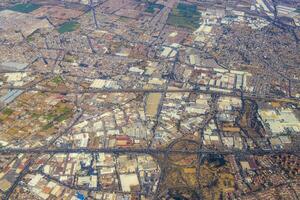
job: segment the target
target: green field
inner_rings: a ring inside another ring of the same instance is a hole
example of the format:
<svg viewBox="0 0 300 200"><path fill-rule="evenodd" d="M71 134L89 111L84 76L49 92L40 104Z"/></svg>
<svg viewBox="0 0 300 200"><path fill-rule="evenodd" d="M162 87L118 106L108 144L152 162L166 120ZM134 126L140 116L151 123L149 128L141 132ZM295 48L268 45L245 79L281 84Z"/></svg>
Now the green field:
<svg viewBox="0 0 300 200"><path fill-rule="evenodd" d="M9 108L6 108L1 112L5 115L9 116L15 111Z"/></svg>
<svg viewBox="0 0 300 200"><path fill-rule="evenodd" d="M200 20L201 14L198 10L196 5L192 5L181 3L179 3L176 8L173 9L168 18L167 23L168 24L173 26L185 28L193 30L199 28L200 24Z"/></svg>
<svg viewBox="0 0 300 200"><path fill-rule="evenodd" d="M63 107L61 108L60 108L54 112L46 114L44 117L48 122L47 124L42 127L42 131L43 129L44 131L49 129L52 128L55 123L59 123L69 118L72 114L72 109L67 107Z"/></svg>
<svg viewBox="0 0 300 200"><path fill-rule="evenodd" d="M57 76L53 78L52 81L54 83L59 84L63 82L63 80L61 76Z"/></svg>
<svg viewBox="0 0 300 200"><path fill-rule="evenodd" d="M160 10L164 8L164 5L153 3L149 2L151 3L148 3L148 5L145 11L146 12L150 13L154 13L156 9L159 9Z"/></svg>
<svg viewBox="0 0 300 200"><path fill-rule="evenodd" d="M73 63L75 62L80 58L76 55L72 55L68 53L65 55L63 62L64 60L64 62L68 62Z"/></svg>
<svg viewBox="0 0 300 200"><path fill-rule="evenodd" d="M27 42L33 42L34 40L34 39L33 35L30 35L26 38Z"/></svg>
<svg viewBox="0 0 300 200"><path fill-rule="evenodd" d="M71 21L67 22L63 24L58 28L58 32L60 33L71 32L76 30L80 27L80 23L79 23L75 21Z"/></svg>
<svg viewBox="0 0 300 200"><path fill-rule="evenodd" d="M29 13L39 8L40 6L40 5L32 3L27 3L23 4L17 4L14 6L8 9L11 10L24 13Z"/></svg>

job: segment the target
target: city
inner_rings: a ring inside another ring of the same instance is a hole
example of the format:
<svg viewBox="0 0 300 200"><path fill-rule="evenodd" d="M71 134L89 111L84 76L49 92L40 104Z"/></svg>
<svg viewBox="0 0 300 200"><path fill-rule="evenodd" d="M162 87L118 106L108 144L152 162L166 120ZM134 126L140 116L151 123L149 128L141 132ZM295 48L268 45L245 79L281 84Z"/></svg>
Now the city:
<svg viewBox="0 0 300 200"><path fill-rule="evenodd" d="M0 199L7 200L52 200L56 199L73 200L264 200L296 200L300 198L300 52L300 1L296 0L118 0L1 0L0 6Z"/></svg>

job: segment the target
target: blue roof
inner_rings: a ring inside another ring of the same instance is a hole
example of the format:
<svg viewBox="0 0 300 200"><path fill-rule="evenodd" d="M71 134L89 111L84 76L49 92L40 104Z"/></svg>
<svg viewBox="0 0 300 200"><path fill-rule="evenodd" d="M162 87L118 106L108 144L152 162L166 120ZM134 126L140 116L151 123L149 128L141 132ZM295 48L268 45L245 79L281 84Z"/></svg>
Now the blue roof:
<svg viewBox="0 0 300 200"><path fill-rule="evenodd" d="M10 103L16 98L24 92L21 90L10 90L7 94L1 97L0 96L0 101L6 103L6 104Z"/></svg>
<svg viewBox="0 0 300 200"><path fill-rule="evenodd" d="M77 199L80 200L85 200L85 199L84 195L78 192L76 194Z"/></svg>

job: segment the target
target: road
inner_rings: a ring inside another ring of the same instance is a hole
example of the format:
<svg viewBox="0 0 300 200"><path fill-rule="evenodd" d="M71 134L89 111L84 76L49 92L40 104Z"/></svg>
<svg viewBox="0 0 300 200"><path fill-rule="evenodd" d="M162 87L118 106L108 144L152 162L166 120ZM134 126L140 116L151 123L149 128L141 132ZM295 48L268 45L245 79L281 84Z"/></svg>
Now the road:
<svg viewBox="0 0 300 200"><path fill-rule="evenodd" d="M33 164L33 159L30 159L28 163L27 165L26 163L26 165L20 174L14 182L13 184L5 194L4 198L2 199L5 200L9 200L11 195L12 194L19 183L25 176L29 171L30 166Z"/></svg>
<svg viewBox="0 0 300 200"><path fill-rule="evenodd" d="M93 19L95 24L96 29L99 29L99 25L98 24L96 15L95 11L95 7L93 5L93 0L89 0L91 10L93 15Z"/></svg>

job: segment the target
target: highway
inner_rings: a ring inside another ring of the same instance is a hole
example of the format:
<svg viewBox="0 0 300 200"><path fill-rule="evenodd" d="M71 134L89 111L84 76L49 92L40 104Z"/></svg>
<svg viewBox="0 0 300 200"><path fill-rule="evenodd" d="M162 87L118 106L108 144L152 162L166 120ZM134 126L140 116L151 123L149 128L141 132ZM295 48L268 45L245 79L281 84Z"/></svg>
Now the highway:
<svg viewBox="0 0 300 200"><path fill-rule="evenodd" d="M44 148L0 148L0 154L48 154L71 153L104 153L123 154L127 153L138 154L165 154L169 153L188 154L208 154L231 155L233 154L238 155L253 155L284 154L282 153L291 154L295 154L300 153L300 149L283 150L264 149L260 149L238 150L211 150L207 149L189 150L174 150L166 148L167 149L137 149L115 148L100 148L96 149L84 148L75 148L71 149L65 148L50 149Z"/></svg>
<svg viewBox="0 0 300 200"><path fill-rule="evenodd" d="M34 87L14 86L2 86L0 90L15 90L34 91L50 93L69 94L84 94L91 93L89 94L96 93L187 93L194 92L206 94L213 94L217 95L226 96L241 97L241 92L238 91L229 93L225 92L214 91L208 90L202 90L197 88L175 89L134 89L130 88L118 89L96 89L94 88L88 89L72 90L74 89L64 90L56 89L38 88ZM291 97L287 98L280 97L264 96L256 96L244 94L243 97L246 99L258 100L273 101L283 101L298 102L299 104L299 99Z"/></svg>

